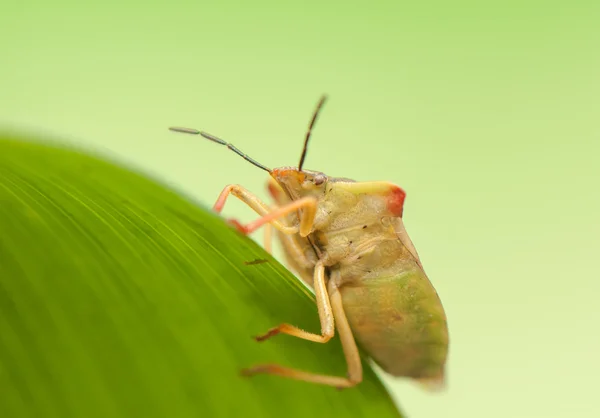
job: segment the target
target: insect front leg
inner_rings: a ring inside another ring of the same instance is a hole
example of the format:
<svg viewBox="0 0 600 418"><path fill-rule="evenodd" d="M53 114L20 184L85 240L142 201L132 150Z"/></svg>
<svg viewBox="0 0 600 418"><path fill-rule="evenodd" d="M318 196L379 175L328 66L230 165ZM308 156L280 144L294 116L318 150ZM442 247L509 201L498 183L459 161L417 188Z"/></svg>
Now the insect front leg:
<svg viewBox="0 0 600 418"><path fill-rule="evenodd" d="M324 341L325 331L322 335L310 334L295 327L291 327L281 331L281 326L274 329L287 334L317 342L326 342L333 336L334 317L336 322L348 368L347 378L313 373L273 364L259 365L242 371L243 375L250 376L256 374L270 374L317 384L322 384L339 388L346 388L354 386L362 381L363 371L358 349L344 311L341 295L338 288L340 281L339 271L332 276L327 285L328 293L328 303L318 310L323 323L322 311L327 312L332 316L325 317L328 326L327 330L332 334ZM315 276L315 293L317 293L317 281ZM316 305L320 306L319 298ZM319 338L307 337L307 336L321 337ZM324 284L321 288L325 290Z"/></svg>
<svg viewBox="0 0 600 418"><path fill-rule="evenodd" d="M272 230L273 228L271 224L266 224L264 229L263 246L266 252L270 254L272 254L272 238L273 232Z"/></svg>
<svg viewBox="0 0 600 418"><path fill-rule="evenodd" d="M278 234L279 241L283 251L284 259L284 263L288 270L294 271L306 284L312 288L314 279L314 268L319 258L308 240L299 240L295 235L284 235L286 234Z"/></svg>
<svg viewBox="0 0 600 418"><path fill-rule="evenodd" d="M313 197L306 197L292 201L285 205L272 209L265 203L252 193L241 186L237 185L228 185L222 191L213 208L217 213L221 212L229 195L233 195L249 206L262 217L246 225L242 225L236 220L230 220L240 231L246 234L250 234L262 226L269 223L282 232L286 234L294 234L299 233L303 236L307 236L310 232L314 223L317 207L317 200ZM296 211L303 208L303 216L301 217L299 226L291 226L279 220L287 215Z"/></svg>

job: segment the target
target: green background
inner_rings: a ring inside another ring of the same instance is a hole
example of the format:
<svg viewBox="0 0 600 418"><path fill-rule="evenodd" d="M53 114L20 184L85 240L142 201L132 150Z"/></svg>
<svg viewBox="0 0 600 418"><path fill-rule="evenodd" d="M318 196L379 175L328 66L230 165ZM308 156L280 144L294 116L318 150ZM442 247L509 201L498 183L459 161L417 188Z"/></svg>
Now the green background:
<svg viewBox="0 0 600 418"><path fill-rule="evenodd" d="M451 341L447 392L431 395L409 381L386 379L396 399L409 416L518 417L597 416L600 412L597 400L600 340L599 198L600 154L600 2L517 1L494 2L291 2L106 2L90 5L79 2L4 1L0 7L0 127L64 137L79 145L98 150L158 176L210 206L226 183L240 183L264 197L265 174L216 144L167 132L167 125L192 126L222 136L268 166L297 165L306 125L321 92L331 96L315 129L306 167L360 180L390 180L406 189L405 223L448 313ZM252 220L254 214L236 201L226 207L227 215Z"/></svg>

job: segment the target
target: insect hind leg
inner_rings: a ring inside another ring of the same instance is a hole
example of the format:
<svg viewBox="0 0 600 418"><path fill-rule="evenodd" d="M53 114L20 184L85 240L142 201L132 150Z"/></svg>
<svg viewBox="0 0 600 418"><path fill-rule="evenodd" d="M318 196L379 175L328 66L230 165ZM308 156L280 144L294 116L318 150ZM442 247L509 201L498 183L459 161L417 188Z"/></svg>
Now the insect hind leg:
<svg viewBox="0 0 600 418"><path fill-rule="evenodd" d="M313 373L274 364L265 364L242 370L241 374L244 376L252 376L256 374L267 374L284 377L316 384L320 384L335 387L339 389L353 387L361 381L335 376L325 375Z"/></svg>
<svg viewBox="0 0 600 418"><path fill-rule="evenodd" d="M331 386L338 388L347 388L355 386L362 381L363 375L362 365L358 349L344 311L342 303L342 298L338 288L339 278L339 272L335 272L332 276L327 285L327 289L329 293L330 307L330 311L333 315L330 321L333 326L333 316L336 322L348 368L348 378L319 374L295 369L275 364L265 364L242 370L242 375L247 376L252 376L258 374L267 374L279 376L316 384L321 384ZM317 342L322 342L315 339L303 337L299 335L295 332L285 332L291 335ZM309 334L316 337L321 337L320 335L314 334ZM315 283L315 293L317 293L317 284ZM317 275L315 275L315 282L317 281ZM292 327L296 330L302 331L295 327Z"/></svg>

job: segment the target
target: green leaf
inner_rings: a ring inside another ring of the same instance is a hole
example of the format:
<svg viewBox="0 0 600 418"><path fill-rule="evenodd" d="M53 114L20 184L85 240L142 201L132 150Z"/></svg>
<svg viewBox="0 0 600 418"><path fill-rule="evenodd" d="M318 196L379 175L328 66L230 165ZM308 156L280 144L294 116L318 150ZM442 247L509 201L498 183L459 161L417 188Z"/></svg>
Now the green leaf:
<svg viewBox="0 0 600 418"><path fill-rule="evenodd" d="M365 364L365 381L356 388L341 390L270 376L240 377L240 369L268 361L322 373L345 375L346 366L338 338L324 346L282 335L260 344L250 338L284 321L318 332L319 323L313 297L297 279L255 243L232 229L220 218L177 193L138 174L76 151L0 134L0 416L48 418L184 417L400 417L391 399L374 372ZM269 260L259 264L245 264L256 259Z"/></svg>

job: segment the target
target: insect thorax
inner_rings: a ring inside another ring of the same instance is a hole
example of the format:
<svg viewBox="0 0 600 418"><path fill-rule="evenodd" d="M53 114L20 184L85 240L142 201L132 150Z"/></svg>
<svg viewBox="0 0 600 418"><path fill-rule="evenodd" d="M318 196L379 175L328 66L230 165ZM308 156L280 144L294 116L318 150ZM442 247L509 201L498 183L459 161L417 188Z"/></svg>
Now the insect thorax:
<svg viewBox="0 0 600 418"><path fill-rule="evenodd" d="M340 268L344 282L372 277L378 277L396 274L406 263L414 268L415 262L411 254L398 238L397 231L399 219L391 216L387 207L385 196L377 195L354 194L336 187L336 183L330 183L323 195L319 197L317 214L313 231L309 237L327 266Z"/></svg>

